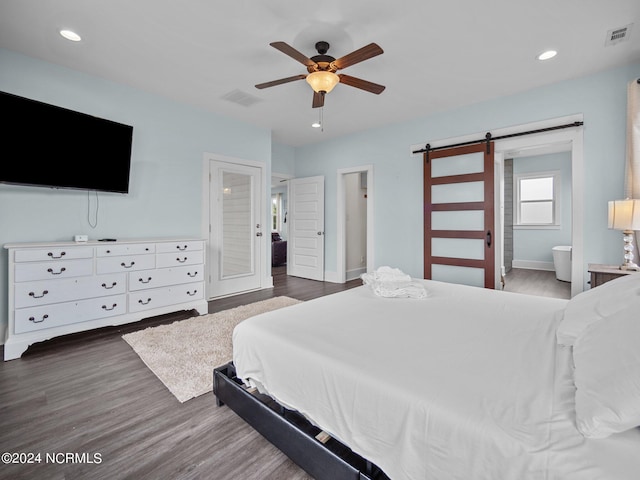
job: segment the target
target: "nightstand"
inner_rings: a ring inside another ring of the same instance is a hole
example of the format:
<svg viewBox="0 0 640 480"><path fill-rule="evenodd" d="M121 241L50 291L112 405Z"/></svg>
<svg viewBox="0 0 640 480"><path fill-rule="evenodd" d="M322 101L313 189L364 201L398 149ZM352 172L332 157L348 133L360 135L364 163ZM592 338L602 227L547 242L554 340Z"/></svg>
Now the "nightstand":
<svg viewBox="0 0 640 480"><path fill-rule="evenodd" d="M621 270L618 265L588 264L588 271L590 274L590 285L592 289L607 282L615 279L619 277L639 272L627 270Z"/></svg>

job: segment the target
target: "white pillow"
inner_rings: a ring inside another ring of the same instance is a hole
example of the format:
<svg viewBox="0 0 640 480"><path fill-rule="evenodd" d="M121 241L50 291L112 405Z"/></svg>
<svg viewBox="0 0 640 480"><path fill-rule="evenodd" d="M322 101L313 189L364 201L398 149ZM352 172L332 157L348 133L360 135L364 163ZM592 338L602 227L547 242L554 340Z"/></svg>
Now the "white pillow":
<svg viewBox="0 0 640 480"><path fill-rule="evenodd" d="M562 320L558 326L556 334L558 345L573 346L576 340L589 325L615 313L630 302L640 306L640 273L632 273L608 282L604 284L581 293L572 298L565 308Z"/></svg>
<svg viewBox="0 0 640 480"><path fill-rule="evenodd" d="M574 367L574 377L576 389L575 404L577 428L586 438L603 438L615 433L624 431L640 425L640 310L638 306L628 304L613 315L591 324L577 340L573 348Z"/></svg>

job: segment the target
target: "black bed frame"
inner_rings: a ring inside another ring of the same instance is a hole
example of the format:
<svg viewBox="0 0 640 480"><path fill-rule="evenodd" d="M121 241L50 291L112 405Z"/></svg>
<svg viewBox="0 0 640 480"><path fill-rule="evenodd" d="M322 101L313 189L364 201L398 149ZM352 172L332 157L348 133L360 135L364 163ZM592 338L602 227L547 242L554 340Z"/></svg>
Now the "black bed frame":
<svg viewBox="0 0 640 480"><path fill-rule="evenodd" d="M331 437L324 443L315 437L323 432L299 413L281 406L270 397L247 389L241 380L236 377L235 367L232 362L214 369L213 375L213 391L218 406L226 405L268 440L308 473L318 480L389 480L388 476L378 467L355 453L342 443Z"/></svg>

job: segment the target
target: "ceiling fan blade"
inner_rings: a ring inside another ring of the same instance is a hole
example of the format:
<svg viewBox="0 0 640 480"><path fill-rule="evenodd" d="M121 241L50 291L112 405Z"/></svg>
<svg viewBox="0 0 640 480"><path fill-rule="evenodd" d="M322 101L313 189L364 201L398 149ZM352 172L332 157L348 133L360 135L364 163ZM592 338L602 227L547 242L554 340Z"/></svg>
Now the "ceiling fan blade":
<svg viewBox="0 0 640 480"><path fill-rule="evenodd" d="M315 62L297 50L286 43L281 41L269 43L270 45L306 66L312 66L317 64Z"/></svg>
<svg viewBox="0 0 640 480"><path fill-rule="evenodd" d="M267 88L286 83L298 80L305 79L307 75L303 74L299 74L294 76L280 79L255 85L256 88L261 89Z"/></svg>
<svg viewBox="0 0 640 480"><path fill-rule="evenodd" d="M312 108L316 108L323 107L324 103L325 94L324 93L314 92L312 106Z"/></svg>
<svg viewBox="0 0 640 480"><path fill-rule="evenodd" d="M343 74L339 74L340 79L340 83L364 90L376 94L380 94L384 91L386 87L381 85L358 78L351 76Z"/></svg>
<svg viewBox="0 0 640 480"><path fill-rule="evenodd" d="M372 43L336 60L332 64L338 69L342 69L381 54L385 52L376 44Z"/></svg>

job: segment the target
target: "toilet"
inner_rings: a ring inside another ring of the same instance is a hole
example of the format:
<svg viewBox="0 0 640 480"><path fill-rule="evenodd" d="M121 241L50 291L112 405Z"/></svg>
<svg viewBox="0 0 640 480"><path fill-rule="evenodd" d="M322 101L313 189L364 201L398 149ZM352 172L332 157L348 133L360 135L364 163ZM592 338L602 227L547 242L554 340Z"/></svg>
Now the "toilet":
<svg viewBox="0 0 640 480"><path fill-rule="evenodd" d="M571 282L571 254L572 246L554 246L552 250L553 259L556 277L559 281Z"/></svg>

